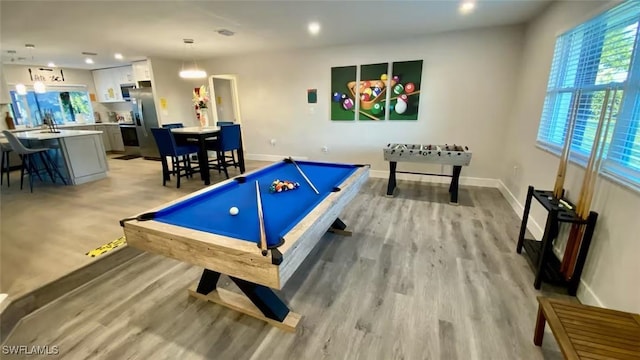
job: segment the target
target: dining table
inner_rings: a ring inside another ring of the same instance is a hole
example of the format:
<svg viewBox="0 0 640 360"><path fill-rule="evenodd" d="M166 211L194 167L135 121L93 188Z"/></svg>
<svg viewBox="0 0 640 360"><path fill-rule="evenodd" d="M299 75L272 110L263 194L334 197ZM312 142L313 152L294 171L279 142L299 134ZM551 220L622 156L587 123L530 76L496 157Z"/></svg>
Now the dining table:
<svg viewBox="0 0 640 360"><path fill-rule="evenodd" d="M197 142L198 150L198 161L201 178L206 186L211 184L210 171L208 159L208 154L207 143L214 139L219 138L221 129L219 126L208 126L204 127L196 126L191 127L173 128L171 130L177 143L184 143L188 142L192 144ZM245 173L245 163L242 139L242 135L240 131L240 147L237 151L239 167L241 173Z"/></svg>

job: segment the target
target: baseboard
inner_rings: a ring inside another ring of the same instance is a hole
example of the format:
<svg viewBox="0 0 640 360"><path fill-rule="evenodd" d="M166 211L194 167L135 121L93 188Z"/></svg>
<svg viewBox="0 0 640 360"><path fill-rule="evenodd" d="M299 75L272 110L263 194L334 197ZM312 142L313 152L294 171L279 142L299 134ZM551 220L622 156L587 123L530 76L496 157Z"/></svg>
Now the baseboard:
<svg viewBox="0 0 640 360"><path fill-rule="evenodd" d="M503 180L497 180L499 185L498 188L499 190L510 205L518 217L522 220L522 215L524 211L524 207L518 200L514 195L502 181ZM527 229L534 237L538 239L542 238L544 233L544 229L536 222L534 218L530 215L527 222Z"/></svg>
<svg viewBox="0 0 640 360"><path fill-rule="evenodd" d="M396 178L400 180L417 181L421 182L449 184L451 180L449 177L429 175L405 174L401 173L397 173ZM459 181L460 185L467 186L498 188L498 179L485 178L467 177L461 176ZM389 172L381 170L370 170L370 177L387 179L389 176Z"/></svg>
<svg viewBox="0 0 640 360"><path fill-rule="evenodd" d="M291 155L280 155L258 154L245 154L245 160L266 161L274 162L279 161L285 158L287 158ZM298 160L307 160L308 158L309 157L297 156L291 156L293 159Z"/></svg>
<svg viewBox="0 0 640 360"><path fill-rule="evenodd" d="M581 277L576 297L579 299L581 303L588 305L606 308L600 299L596 295L584 280Z"/></svg>

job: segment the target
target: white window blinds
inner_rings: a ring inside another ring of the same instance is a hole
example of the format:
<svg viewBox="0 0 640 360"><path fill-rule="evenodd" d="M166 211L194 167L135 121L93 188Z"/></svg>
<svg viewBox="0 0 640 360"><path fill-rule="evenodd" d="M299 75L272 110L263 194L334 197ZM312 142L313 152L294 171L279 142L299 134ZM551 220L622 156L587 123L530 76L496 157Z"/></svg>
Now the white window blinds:
<svg viewBox="0 0 640 360"><path fill-rule="evenodd" d="M576 123L571 144L573 160L583 161L590 156L600 115L603 109L610 109L611 117L603 162L603 171L624 182L640 189L640 61L637 47L639 41L638 26L640 19L640 1L627 1L589 21L559 36L556 42L550 75L538 135L538 144L558 152L562 148L568 129L572 106L576 106ZM607 89L611 95L608 104L603 104Z"/></svg>

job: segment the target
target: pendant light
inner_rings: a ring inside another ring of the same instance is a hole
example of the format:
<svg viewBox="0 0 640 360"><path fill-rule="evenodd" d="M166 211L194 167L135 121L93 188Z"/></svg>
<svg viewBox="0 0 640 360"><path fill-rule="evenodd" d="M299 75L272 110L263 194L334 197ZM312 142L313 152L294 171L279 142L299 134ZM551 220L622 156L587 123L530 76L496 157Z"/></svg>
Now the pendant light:
<svg viewBox="0 0 640 360"><path fill-rule="evenodd" d="M179 77L187 79L200 79L208 77L206 71L199 69L197 65L195 60L195 56L192 55L193 67L189 68L185 68L184 61L183 59L182 69L179 73ZM187 49L193 45L194 41L193 39L183 39L185 46L185 54L187 51ZM193 55L193 50L192 53Z"/></svg>

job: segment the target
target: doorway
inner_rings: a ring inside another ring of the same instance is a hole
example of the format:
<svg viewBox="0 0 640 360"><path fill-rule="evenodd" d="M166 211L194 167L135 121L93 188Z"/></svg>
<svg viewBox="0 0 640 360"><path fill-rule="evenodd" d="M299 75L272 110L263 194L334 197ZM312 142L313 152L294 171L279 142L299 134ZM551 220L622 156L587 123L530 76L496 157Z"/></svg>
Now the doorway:
<svg viewBox="0 0 640 360"><path fill-rule="evenodd" d="M235 75L213 75L210 77L211 106L214 124L210 125L217 125L218 122L231 122L240 124L241 120L237 87L237 79Z"/></svg>

